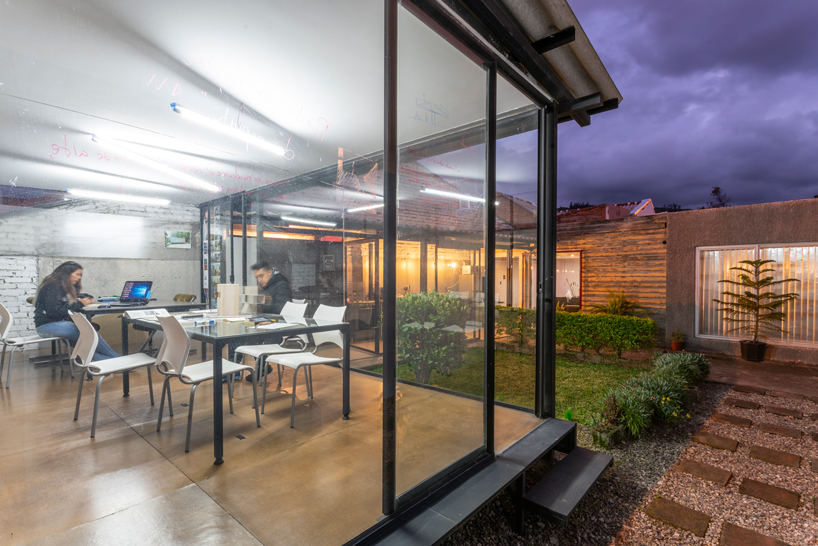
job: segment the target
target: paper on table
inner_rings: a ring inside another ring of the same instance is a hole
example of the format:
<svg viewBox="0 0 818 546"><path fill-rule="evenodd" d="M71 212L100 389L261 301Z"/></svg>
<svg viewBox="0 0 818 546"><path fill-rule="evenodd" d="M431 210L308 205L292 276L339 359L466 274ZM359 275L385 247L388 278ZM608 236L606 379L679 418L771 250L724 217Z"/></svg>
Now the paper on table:
<svg viewBox="0 0 818 546"><path fill-rule="evenodd" d="M276 329L288 327L292 326L292 324L284 323L271 323L273 324L269 324L257 326L258 329Z"/></svg>

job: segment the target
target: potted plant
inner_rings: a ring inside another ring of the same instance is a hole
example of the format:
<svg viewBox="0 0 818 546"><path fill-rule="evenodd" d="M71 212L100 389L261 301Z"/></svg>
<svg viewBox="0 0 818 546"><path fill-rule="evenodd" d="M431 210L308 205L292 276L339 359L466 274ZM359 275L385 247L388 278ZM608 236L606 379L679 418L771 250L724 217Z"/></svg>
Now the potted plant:
<svg viewBox="0 0 818 546"><path fill-rule="evenodd" d="M671 335L671 345L673 351L680 351L684 350L686 338L686 334L680 330L675 330Z"/></svg>
<svg viewBox="0 0 818 546"><path fill-rule="evenodd" d="M732 326L727 332L739 331L750 335L752 339L740 341L742 358L749 361L759 362L764 360L767 343L758 340L767 338L766 334L788 333L782 329L781 324L786 315L781 309L784 304L791 302L799 297L799 293L788 293L776 294L772 291L775 286L791 282L801 282L797 279L773 280L774 269L766 266L776 260L760 260L743 260L739 262L744 267L731 267L730 271L738 271L738 280L725 279L718 282L729 285L729 289L721 293L724 298L712 300L720 305L719 312L724 312L723 320Z"/></svg>

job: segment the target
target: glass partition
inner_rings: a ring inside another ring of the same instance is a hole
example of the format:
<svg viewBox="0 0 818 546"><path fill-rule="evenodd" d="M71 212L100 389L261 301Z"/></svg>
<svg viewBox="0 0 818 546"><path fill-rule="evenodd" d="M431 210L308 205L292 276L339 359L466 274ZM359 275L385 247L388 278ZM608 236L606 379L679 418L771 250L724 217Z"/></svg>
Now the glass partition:
<svg viewBox="0 0 818 546"><path fill-rule="evenodd" d="M482 328L485 200L486 69L402 7L398 21L398 136L399 148L398 201L397 325L398 377L411 383L437 386L457 395L443 395L440 391L411 388L400 383L397 411L397 491L399 496L484 446L484 424L483 389L485 338L472 335Z"/></svg>

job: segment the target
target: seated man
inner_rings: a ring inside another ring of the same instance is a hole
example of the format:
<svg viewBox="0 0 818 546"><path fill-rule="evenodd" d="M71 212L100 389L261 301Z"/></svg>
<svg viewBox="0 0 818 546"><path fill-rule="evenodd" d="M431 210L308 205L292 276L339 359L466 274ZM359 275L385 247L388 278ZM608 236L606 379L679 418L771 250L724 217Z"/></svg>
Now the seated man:
<svg viewBox="0 0 818 546"><path fill-rule="evenodd" d="M251 266L259 287L260 293L265 295L264 303L260 305L260 313L279 314L286 302L290 301L291 297L289 281L279 272L272 269L268 262L261 261Z"/></svg>

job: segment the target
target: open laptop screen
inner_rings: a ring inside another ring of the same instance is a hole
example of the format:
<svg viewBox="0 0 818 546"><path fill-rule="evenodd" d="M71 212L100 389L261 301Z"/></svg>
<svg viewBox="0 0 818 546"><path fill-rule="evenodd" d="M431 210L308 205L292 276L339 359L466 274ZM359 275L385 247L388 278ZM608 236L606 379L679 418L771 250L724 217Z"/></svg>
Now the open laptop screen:
<svg viewBox="0 0 818 546"><path fill-rule="evenodd" d="M129 281L125 283L120 299L120 301L131 301L148 300L152 284L152 281Z"/></svg>

